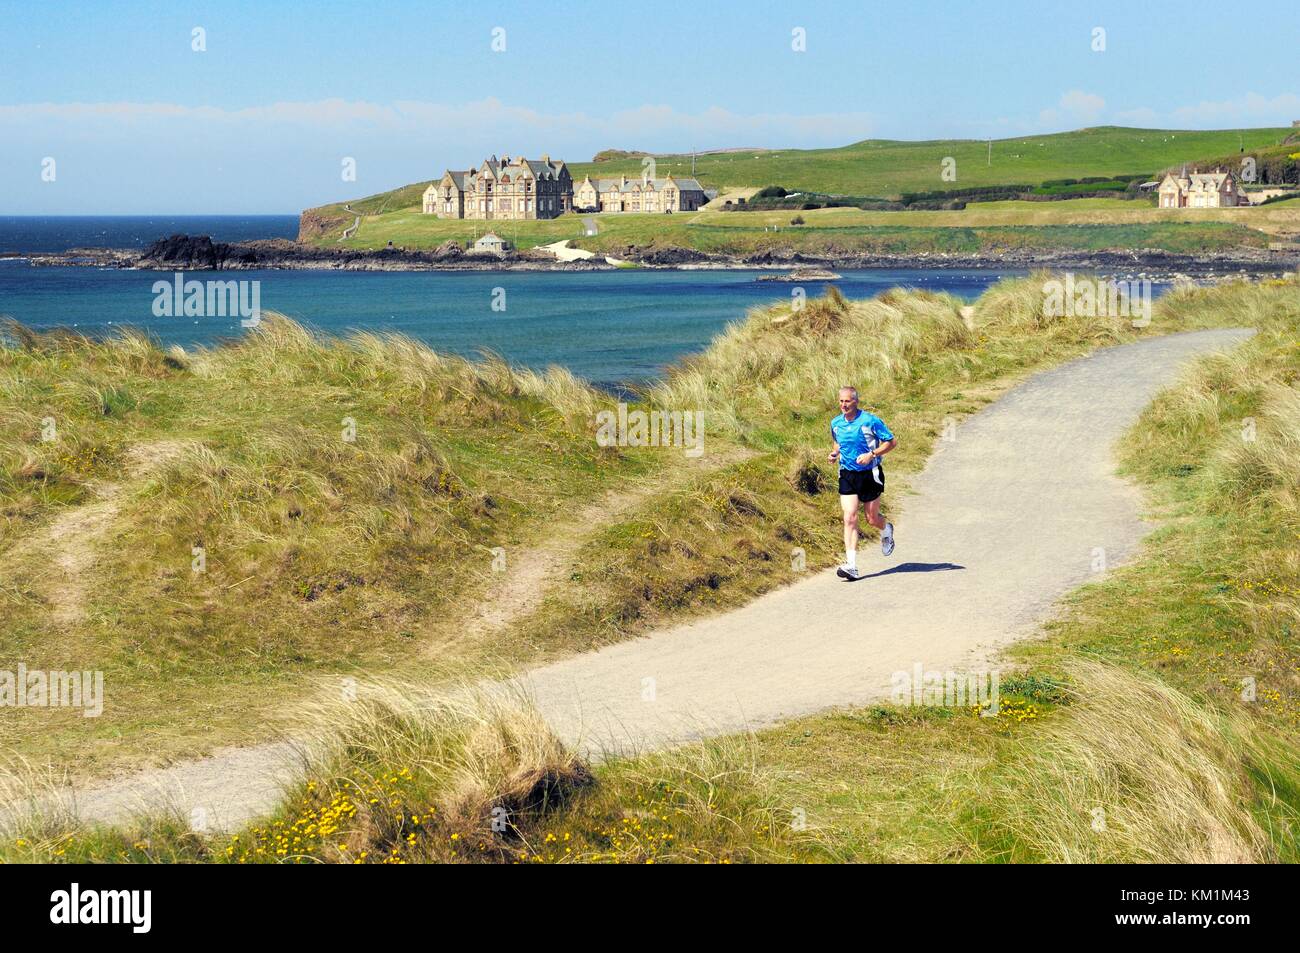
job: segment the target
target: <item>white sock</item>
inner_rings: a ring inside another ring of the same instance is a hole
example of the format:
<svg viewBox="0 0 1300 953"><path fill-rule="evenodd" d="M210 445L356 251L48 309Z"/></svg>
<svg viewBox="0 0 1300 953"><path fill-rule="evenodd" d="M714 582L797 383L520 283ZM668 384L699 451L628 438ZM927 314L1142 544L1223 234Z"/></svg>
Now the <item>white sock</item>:
<svg viewBox="0 0 1300 953"><path fill-rule="evenodd" d="M856 568L856 549L848 549L846 552L846 565L850 568Z"/></svg>
<svg viewBox="0 0 1300 953"><path fill-rule="evenodd" d="M887 522L885 527L882 531L882 535L887 538L892 536L893 529L891 523Z"/></svg>

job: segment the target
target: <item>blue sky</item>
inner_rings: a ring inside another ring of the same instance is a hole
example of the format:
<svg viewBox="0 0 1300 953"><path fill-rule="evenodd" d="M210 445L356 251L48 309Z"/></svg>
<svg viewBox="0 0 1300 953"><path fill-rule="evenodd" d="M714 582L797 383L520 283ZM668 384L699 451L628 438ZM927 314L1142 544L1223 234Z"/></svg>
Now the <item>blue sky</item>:
<svg viewBox="0 0 1300 953"><path fill-rule="evenodd" d="M717 0L708 3L374 2L41 2L0 0L0 214L289 213L321 202L373 193L474 163L487 153L549 154L577 161L604 147L667 151L737 146L820 147L872 137L912 139L1005 136L1108 124L1192 128L1285 125L1300 117L1300 3L1274 1L1247 7L1219 2L937 2L746 3ZM356 182L342 180L343 158L356 161ZM806 34L805 51L791 49L796 27ZM1096 27L1105 29L1105 51L1093 50ZM206 50L194 51L193 29L203 29ZM54 181L42 180L45 158L54 158ZM493 30L504 30L505 50L493 51ZM642 37L629 47L623 40L634 22Z"/></svg>

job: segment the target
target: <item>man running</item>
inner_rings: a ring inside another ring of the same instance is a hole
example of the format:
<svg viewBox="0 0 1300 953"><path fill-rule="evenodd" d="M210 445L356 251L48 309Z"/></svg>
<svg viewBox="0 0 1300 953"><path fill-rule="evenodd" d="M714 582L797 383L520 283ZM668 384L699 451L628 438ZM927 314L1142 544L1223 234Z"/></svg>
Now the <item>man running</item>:
<svg viewBox="0 0 1300 953"><path fill-rule="evenodd" d="M881 531L882 554L889 556L894 548L893 524L885 521L880 512L880 498L885 486L881 458L898 444L896 438L880 418L859 409L857 389L846 385L839 392L839 405L842 412L832 420L830 426L833 448L827 460L832 463L839 461L839 491L843 517L846 562L837 569L837 575L847 580L856 580L862 577L856 567L856 551L859 533L859 506L865 503L868 522Z"/></svg>

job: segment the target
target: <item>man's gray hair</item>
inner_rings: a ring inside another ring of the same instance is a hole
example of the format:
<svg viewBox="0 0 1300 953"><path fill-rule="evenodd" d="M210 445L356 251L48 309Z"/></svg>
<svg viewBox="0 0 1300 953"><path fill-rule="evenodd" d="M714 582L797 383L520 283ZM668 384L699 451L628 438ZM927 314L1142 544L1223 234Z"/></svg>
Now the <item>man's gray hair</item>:
<svg viewBox="0 0 1300 953"><path fill-rule="evenodd" d="M839 390L839 392L850 391L856 400L859 396L856 388L850 385L843 385Z"/></svg>

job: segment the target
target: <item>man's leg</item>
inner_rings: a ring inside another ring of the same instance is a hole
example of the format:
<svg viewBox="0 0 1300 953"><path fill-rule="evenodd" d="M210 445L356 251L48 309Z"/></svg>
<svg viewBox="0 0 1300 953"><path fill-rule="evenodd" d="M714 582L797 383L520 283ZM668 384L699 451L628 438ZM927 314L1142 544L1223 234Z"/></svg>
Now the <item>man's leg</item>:
<svg viewBox="0 0 1300 953"><path fill-rule="evenodd" d="M888 523L880 512L881 499L877 497L866 505L867 517L869 522L881 532L881 545L883 554L887 556L891 554L894 548L893 529L892 523Z"/></svg>
<svg viewBox="0 0 1300 953"><path fill-rule="evenodd" d="M866 514L869 523L876 528L883 531L887 523L880 512L881 499L877 497L866 504Z"/></svg>
<svg viewBox="0 0 1300 953"><path fill-rule="evenodd" d="M859 497L855 495L841 495L840 499L842 507L846 557L845 566L856 568L856 552L859 533L858 514L860 503Z"/></svg>

